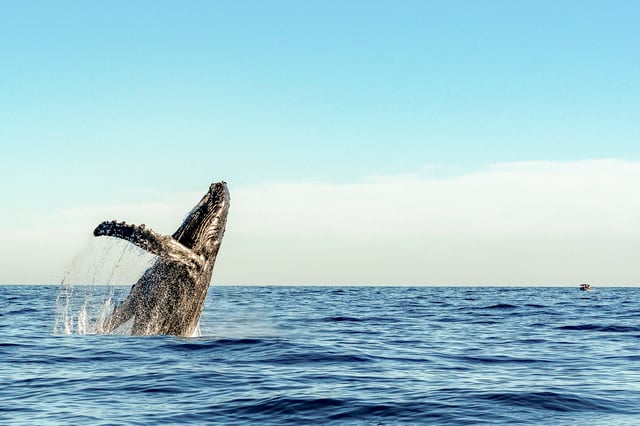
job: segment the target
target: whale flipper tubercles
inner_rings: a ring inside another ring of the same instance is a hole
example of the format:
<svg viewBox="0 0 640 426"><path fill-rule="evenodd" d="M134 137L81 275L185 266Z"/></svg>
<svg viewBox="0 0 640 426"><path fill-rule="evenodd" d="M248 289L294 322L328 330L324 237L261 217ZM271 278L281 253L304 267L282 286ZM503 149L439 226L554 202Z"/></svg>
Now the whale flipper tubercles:
<svg viewBox="0 0 640 426"><path fill-rule="evenodd" d="M162 235L143 225L128 224L124 222L106 221L96 227L94 231L94 236L108 236L123 239L132 243L150 253L161 257L165 259L184 263L198 269L202 268L204 261L203 257L196 254L192 251L170 236Z"/></svg>

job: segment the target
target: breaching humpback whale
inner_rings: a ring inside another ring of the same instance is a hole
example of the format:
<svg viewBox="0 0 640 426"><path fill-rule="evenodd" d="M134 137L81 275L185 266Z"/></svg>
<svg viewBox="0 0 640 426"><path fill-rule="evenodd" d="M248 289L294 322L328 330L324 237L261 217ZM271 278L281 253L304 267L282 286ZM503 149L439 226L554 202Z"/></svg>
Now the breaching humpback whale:
<svg viewBox="0 0 640 426"><path fill-rule="evenodd" d="M137 335L167 334L187 337L193 335L199 321L210 282L214 264L224 233L230 200L230 196L225 181L211 184L208 191L200 201L188 214L179 228L172 236L162 235L142 225L137 226L122 222L106 221L97 226L93 236L108 236L124 239L159 257L132 287L128 296L113 311L103 324L103 332L110 333L134 316L132 334Z"/></svg>

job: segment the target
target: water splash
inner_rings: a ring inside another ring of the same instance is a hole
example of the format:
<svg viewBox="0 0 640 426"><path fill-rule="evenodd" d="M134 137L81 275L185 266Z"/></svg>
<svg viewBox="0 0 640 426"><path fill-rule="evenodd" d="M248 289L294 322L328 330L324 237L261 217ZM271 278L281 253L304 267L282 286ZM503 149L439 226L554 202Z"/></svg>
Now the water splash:
<svg viewBox="0 0 640 426"><path fill-rule="evenodd" d="M56 313L53 334L91 334L102 333L104 323L116 303L127 295L129 288L155 261L156 257L127 242L111 238L94 239L73 261L64 273L56 300ZM122 334L130 334L131 324L125 324L116 331Z"/></svg>

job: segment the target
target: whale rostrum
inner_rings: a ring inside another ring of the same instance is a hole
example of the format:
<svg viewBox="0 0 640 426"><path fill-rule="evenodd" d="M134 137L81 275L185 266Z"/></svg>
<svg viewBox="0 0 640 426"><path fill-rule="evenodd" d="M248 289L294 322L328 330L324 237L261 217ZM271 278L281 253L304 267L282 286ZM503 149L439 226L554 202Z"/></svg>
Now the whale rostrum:
<svg viewBox="0 0 640 426"><path fill-rule="evenodd" d="M141 277L132 287L128 296L113 311L103 324L103 332L110 333L134 316L132 334L139 335L168 334L187 337L193 335L198 324L210 283L213 268L224 234L230 201L229 191L225 182L212 183L207 192L196 206L190 211L177 231L172 236L160 234L142 224L136 225L113 221L106 221L97 226L94 231L94 236L107 236L123 239L159 257L154 264L145 271Z"/></svg>

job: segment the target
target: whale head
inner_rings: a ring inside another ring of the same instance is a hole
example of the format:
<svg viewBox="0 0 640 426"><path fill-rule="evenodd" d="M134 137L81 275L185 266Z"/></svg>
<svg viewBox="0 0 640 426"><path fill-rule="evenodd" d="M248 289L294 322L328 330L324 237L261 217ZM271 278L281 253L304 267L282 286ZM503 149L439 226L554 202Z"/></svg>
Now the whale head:
<svg viewBox="0 0 640 426"><path fill-rule="evenodd" d="M186 247L192 250L195 254L203 256L207 259L214 258L217 253L225 229L226 219L228 213L230 201L230 197L226 182L222 181L211 184L209 189L197 205L189 212L178 230L174 233L172 237Z"/></svg>

